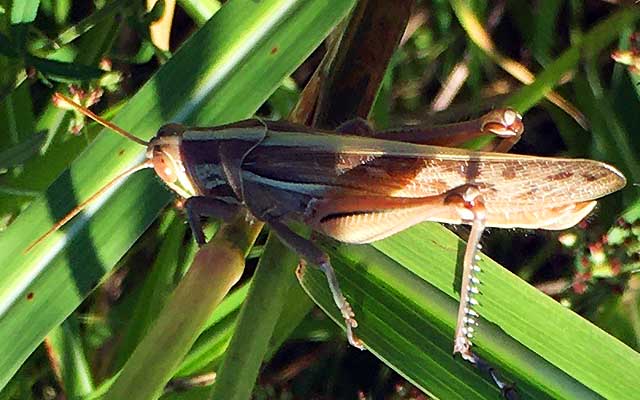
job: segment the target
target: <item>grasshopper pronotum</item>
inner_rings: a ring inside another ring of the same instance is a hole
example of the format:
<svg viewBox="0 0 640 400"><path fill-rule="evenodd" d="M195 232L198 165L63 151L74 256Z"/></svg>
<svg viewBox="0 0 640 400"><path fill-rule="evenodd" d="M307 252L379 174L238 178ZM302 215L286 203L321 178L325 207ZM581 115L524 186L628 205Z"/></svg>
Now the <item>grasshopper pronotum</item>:
<svg viewBox="0 0 640 400"><path fill-rule="evenodd" d="M589 214L599 198L625 186L625 177L612 166L591 160L535 157L494 152L508 149L524 130L520 115L511 109L495 110L476 120L432 129L405 128L376 133L362 120L347 121L335 132L317 130L294 124L253 119L211 128L187 127L176 124L164 125L148 143L107 122L58 93L54 99L72 106L89 117L147 148L145 161L127 170L74 209L29 247L28 251L75 216L87 205L123 178L143 168L152 168L167 185L185 200L185 211L196 241L201 245L206 243L199 217L212 216L228 220L245 207L254 217L267 223L282 240L308 262L319 267L326 275L334 300L345 320L348 339L353 346L364 347L353 331L357 324L353 310L341 291L328 257L313 242L295 234L286 224L291 221L303 222L317 232L347 243L367 243L384 238L423 221L472 225L465 255L460 300L453 351L474 364L479 361L470 348L477 316L475 310L478 279L474 274L479 241L485 227L514 227L558 230L573 226ZM434 145L457 145L471 138L488 134L497 136L488 153Z"/></svg>

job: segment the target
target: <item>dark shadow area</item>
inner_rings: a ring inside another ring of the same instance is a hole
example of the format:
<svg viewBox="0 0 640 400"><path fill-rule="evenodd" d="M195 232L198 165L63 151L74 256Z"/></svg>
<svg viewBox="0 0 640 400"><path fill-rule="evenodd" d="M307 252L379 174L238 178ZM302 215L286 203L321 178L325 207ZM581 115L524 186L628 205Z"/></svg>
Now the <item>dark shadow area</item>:
<svg viewBox="0 0 640 400"><path fill-rule="evenodd" d="M95 286L108 269L103 266L98 257L95 246L87 233L92 220L86 219L83 226L70 238L63 250L79 293L87 294L89 290ZM69 169L67 169L60 176L45 192L45 196L50 213L56 221L62 219L69 211L79 203L74 187ZM83 218L82 212L76 218ZM65 226L60 230L65 233ZM73 220L68 223L73 225Z"/></svg>
<svg viewBox="0 0 640 400"><path fill-rule="evenodd" d="M89 294L112 268L116 261L111 265L106 265L100 260L96 246L90 234L92 224L98 223L102 232L113 232L112 245L126 247L122 252L124 254L128 248L126 243L121 242L124 238L118 236L119 225L140 226L140 233L144 232L154 219L158 212L171 199L171 194L161 186L157 180L151 178L153 171L144 171L133 175L118 188L107 201L116 204L121 204L125 196L135 193L139 198L133 202L137 205L134 209L117 213L113 216L105 217L103 213L110 210L108 205L98 209L91 218L87 218L82 212L73 219L69 224L82 223L81 227L63 227L61 231L72 229L71 236L63 250L71 271L77 291L84 297ZM70 208L79 203L71 179L69 170L66 170L47 191L48 206L51 213L56 220L63 218ZM61 193L60 188L64 189Z"/></svg>
<svg viewBox="0 0 640 400"><path fill-rule="evenodd" d="M458 244L456 254L456 268L454 281L452 283L452 287L454 292L459 294L461 296L460 292L463 269L464 256L466 248L466 240L458 241ZM468 236L468 231L466 231L464 236Z"/></svg>

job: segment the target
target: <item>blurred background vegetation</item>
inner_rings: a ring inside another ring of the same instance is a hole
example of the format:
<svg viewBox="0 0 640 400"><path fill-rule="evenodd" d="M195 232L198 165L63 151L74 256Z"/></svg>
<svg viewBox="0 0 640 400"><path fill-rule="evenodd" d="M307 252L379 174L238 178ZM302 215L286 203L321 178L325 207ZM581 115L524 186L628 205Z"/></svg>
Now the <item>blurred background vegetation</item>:
<svg viewBox="0 0 640 400"><path fill-rule="evenodd" d="M87 398L106 389L145 333L191 262L196 249L182 217L158 183L146 175L109 200L104 208L89 228L97 241L76 243L24 262L22 250L77 202L100 186L94 177L104 178L139 156L140 150L103 135L94 143L101 129L73 112L53 107L50 97L55 90L75 95L80 102L147 138L166 121L211 126L248 117L254 112L263 118L286 119L327 52L339 36L352 3L324 6L317 2L252 1L166 0L151 6L141 1L0 0L0 231L0 267L4 281L0 288L0 340L7 349L0 398ZM617 347L626 356L600 367L627 371L629 379L611 383L595 369L582 375L555 361L548 361L592 395L613 398L640 374L632 364L640 347L639 219L640 141L636 132L640 122L640 44L634 34L640 11L633 1L451 1L415 1L382 81L369 118L378 127L463 121L505 104L525 112L525 134L512 153L589 158L608 162L623 171L629 182L627 189L603 199L593 215L573 229L560 233L492 229L483 239L485 253L531 285L590 321L628 346ZM458 373L382 362L371 353L349 348L342 332L296 285L292 316L278 319L279 339L272 339L254 388L252 378L246 385L254 398L409 398L449 397L471 381ZM264 253L267 236L264 231L251 250L241 283L209 320L209 324L165 388L163 398L205 398L215 378L258 258ZM526 397L563 397L543 382L522 383L530 372L488 355ZM495 398L500 392L479 375L481 390L469 383L477 397ZM514 298L495 309L537 312L536 306ZM607 353L607 345L595 340L581 350ZM434 377L446 388L422 383L420 374ZM67 170L72 161L89 146L84 159ZM385 42L385 26L371 25ZM172 56L184 42L198 35L178 55ZM552 327L556 316L538 315ZM57 199L48 212L43 199ZM439 347L450 359L446 339ZM466 228L450 227L463 238ZM524 312L513 320L535 318ZM445 339L453 334L437 325ZM24 212L37 198L40 202L28 213ZM488 318L508 332L500 320ZM567 365L579 364L569 356ZM368 43L359 43L366 54Z"/></svg>

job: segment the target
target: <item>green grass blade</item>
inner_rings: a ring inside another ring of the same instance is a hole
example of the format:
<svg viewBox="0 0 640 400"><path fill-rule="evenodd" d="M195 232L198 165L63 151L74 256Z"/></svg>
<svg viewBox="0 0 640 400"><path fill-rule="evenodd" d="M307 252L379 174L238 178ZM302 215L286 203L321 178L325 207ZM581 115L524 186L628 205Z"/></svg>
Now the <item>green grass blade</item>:
<svg viewBox="0 0 640 400"><path fill-rule="evenodd" d="M246 215L238 215L233 225L226 225L218 231L213 239L199 250L192 265L145 336L126 363L103 398L117 400L129 397L136 399L154 399L160 396L164 387L183 358L202 330L203 325L230 289L240 278L244 269L244 257L260 232L261 226L257 224L246 224Z"/></svg>
<svg viewBox="0 0 640 400"><path fill-rule="evenodd" d="M266 244L266 250L261 258L244 306L242 308L235 329L235 333L229 345L229 350L225 355L219 370L210 398L217 399L246 399L250 398L262 361L266 355L272 334L282 310L286 305L290 285L296 283L291 268L285 267L295 265L298 257L290 251L272 234ZM282 286L282 281L290 283ZM266 307L255 307L260 304Z"/></svg>
<svg viewBox="0 0 640 400"><path fill-rule="evenodd" d="M61 383L68 398L75 399L89 395L94 389L91 371L85 352L85 346L81 337L80 325L77 319L72 317L67 319L59 326L52 330L48 336L49 350L49 356L60 375Z"/></svg>
<svg viewBox="0 0 640 400"><path fill-rule="evenodd" d="M20 1L13 1L11 9L11 23L13 24L28 23L34 21L35 19L40 2L40 0L24 0Z"/></svg>
<svg viewBox="0 0 640 400"><path fill-rule="evenodd" d="M120 333L121 339L118 344L117 357L111 368L119 369L130 355L165 305L171 292L175 289L178 265L180 256L184 251L183 240L187 226L184 222L182 216L173 211L166 215L169 225L167 229L161 229L162 241L158 248L157 256L139 292L135 306L127 315L128 321L126 328Z"/></svg>
<svg viewBox="0 0 640 400"><path fill-rule="evenodd" d="M193 19L196 24L201 25L205 23L213 14L218 11L221 6L220 2L216 0L179 0L178 4L184 9L187 14Z"/></svg>
<svg viewBox="0 0 640 400"><path fill-rule="evenodd" d="M225 298L224 302L217 308L207 324L208 328L202 333L177 371L175 376L180 377L206 373L215 369L219 364L226 349L229 344L231 336L236 328L236 321L240 308L243 304L251 284L246 284ZM289 288L286 296L286 304L282 309L275 327L269 341L269 347L264 360L270 359L313 307L313 302L302 290L300 286L296 283ZM281 265L274 267L286 270L293 278L293 269L288 270Z"/></svg>
<svg viewBox="0 0 640 400"><path fill-rule="evenodd" d="M422 389L438 398L496 398L497 388L466 363L451 356L458 299L459 278L456 272L460 265L464 244L451 232L436 224L423 224L368 247L337 245L331 252L340 280L354 308L360 325L357 332L373 352ZM637 369L631 366L640 364L640 355L609 335L549 298L492 261L483 256L478 313L483 317L476 332L476 351L515 383L522 398L623 398L634 390L638 377ZM343 323L328 294L323 276L311 270L304 274L303 286L337 322Z"/></svg>
<svg viewBox="0 0 640 400"><path fill-rule="evenodd" d="M8 149L0 152L0 168L10 168L21 164L39 151L46 137L43 133L37 133L31 137Z"/></svg>

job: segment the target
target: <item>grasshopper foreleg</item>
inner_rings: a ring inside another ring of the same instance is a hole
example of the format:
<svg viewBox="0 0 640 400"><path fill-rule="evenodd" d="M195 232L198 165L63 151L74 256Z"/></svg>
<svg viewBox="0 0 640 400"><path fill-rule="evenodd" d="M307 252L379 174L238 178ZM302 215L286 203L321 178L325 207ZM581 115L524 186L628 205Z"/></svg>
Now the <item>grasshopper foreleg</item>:
<svg viewBox="0 0 640 400"><path fill-rule="evenodd" d="M347 336L350 344L360 349L364 349L363 343L355 334L352 330L358 326L351 306L343 294L341 290L334 270L327 255L312 242L298 235L292 231L284 224L278 221L266 221L271 228L286 245L302 256L303 259L317 267L325 274L327 280L335 303L341 312L346 324Z"/></svg>
<svg viewBox="0 0 640 400"><path fill-rule="evenodd" d="M200 218L206 216L217 218L229 223L241 208L237 205L230 204L223 201L208 197L200 196L195 196L187 199L184 206L189 224L195 239L199 246L205 245L206 241Z"/></svg>

